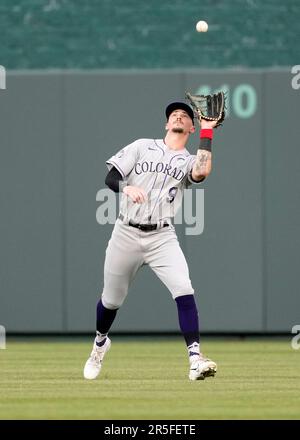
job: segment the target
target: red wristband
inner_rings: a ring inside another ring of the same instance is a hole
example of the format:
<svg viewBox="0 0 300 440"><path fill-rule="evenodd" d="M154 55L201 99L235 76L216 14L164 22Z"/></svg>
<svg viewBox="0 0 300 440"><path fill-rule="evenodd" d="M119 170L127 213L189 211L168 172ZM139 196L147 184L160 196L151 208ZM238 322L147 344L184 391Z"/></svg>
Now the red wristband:
<svg viewBox="0 0 300 440"><path fill-rule="evenodd" d="M212 140L213 138L213 129L201 129L200 132L200 139L203 138L208 138Z"/></svg>

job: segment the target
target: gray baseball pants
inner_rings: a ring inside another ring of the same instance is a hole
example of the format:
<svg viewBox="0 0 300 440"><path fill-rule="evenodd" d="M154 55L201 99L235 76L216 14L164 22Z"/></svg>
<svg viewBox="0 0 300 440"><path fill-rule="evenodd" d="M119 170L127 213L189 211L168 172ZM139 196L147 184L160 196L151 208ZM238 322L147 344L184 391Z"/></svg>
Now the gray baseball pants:
<svg viewBox="0 0 300 440"><path fill-rule="evenodd" d="M104 268L104 286L102 296L102 302L105 307L109 309L117 309L122 305L127 295L129 287L140 267L147 264L155 273L166 286L171 293L174 299L179 296L195 294L189 276L189 272L186 260L181 248L173 225L148 232L142 231L127 224L118 219L115 224L112 234L107 247Z"/></svg>

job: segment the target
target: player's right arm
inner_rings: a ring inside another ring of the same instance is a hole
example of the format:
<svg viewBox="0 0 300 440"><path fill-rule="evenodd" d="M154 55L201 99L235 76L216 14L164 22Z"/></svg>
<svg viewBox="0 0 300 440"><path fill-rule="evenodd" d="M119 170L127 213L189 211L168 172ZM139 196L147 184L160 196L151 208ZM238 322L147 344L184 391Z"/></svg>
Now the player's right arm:
<svg viewBox="0 0 300 440"><path fill-rule="evenodd" d="M106 177L105 183L109 188L115 192L122 192L132 199L134 203L143 203L147 200L147 196L145 191L141 188L134 186L129 185L124 181L120 172L114 167L112 167Z"/></svg>
<svg viewBox="0 0 300 440"><path fill-rule="evenodd" d="M141 188L129 185L126 184L126 178L132 171L139 158L139 150L144 144L144 139L139 139L128 145L122 149L106 161L109 171L105 182L113 191L118 192L122 191L135 203L144 203L147 199L146 192Z"/></svg>

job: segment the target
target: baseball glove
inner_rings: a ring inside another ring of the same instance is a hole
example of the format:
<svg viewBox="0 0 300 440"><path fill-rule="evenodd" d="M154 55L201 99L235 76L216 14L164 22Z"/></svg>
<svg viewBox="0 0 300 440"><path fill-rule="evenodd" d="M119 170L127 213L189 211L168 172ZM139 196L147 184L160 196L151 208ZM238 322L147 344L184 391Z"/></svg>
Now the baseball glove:
<svg viewBox="0 0 300 440"><path fill-rule="evenodd" d="M221 126L225 118L226 98L223 92L219 92L215 94L207 95L193 95L187 92L186 93L186 98L189 100L192 107L195 115L199 120L204 119L210 121L217 121L216 127Z"/></svg>

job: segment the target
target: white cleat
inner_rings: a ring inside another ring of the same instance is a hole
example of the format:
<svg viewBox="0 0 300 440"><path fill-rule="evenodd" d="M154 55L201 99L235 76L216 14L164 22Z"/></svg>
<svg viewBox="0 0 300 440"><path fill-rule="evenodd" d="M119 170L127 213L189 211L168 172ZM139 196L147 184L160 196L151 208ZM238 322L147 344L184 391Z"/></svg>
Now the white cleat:
<svg viewBox="0 0 300 440"><path fill-rule="evenodd" d="M95 340L91 354L85 365L83 374L85 379L87 379L91 380L96 379L99 374L101 370L103 358L111 346L111 342L108 336L103 346L99 347L96 344L96 340Z"/></svg>
<svg viewBox="0 0 300 440"><path fill-rule="evenodd" d="M201 352L198 358L199 359L193 359L190 366L189 377L190 380L203 380L207 377L216 375L217 367L216 363L207 358L204 357L202 353Z"/></svg>

